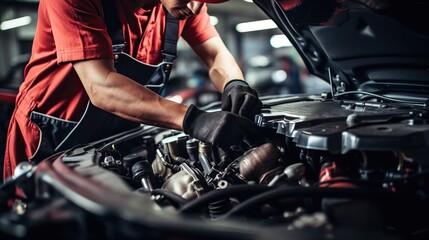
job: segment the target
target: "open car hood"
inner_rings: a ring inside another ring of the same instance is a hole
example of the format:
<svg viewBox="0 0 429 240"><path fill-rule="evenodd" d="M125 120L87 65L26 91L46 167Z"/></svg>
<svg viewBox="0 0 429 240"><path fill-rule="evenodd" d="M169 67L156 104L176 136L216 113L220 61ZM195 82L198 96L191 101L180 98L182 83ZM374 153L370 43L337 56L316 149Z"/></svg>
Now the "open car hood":
<svg viewBox="0 0 429 240"><path fill-rule="evenodd" d="M253 0L257 5L272 19L290 40L302 57L307 67L311 73L318 76L331 83L333 93L358 90L375 93L398 98L407 98L411 91L414 97L425 99L422 92L428 93L429 87L429 29L426 24L428 20L429 2L420 0L405 1L387 0Z"/></svg>

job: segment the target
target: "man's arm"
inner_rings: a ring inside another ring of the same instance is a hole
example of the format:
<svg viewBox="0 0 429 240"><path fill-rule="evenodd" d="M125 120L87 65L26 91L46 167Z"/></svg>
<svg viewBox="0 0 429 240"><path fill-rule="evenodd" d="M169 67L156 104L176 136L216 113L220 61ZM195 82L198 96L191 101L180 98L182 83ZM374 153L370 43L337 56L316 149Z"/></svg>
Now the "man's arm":
<svg viewBox="0 0 429 240"><path fill-rule="evenodd" d="M211 38L198 46L194 47L194 50L209 68L209 75L211 80L219 92L222 92L222 97L221 110L228 111L243 116L249 119L253 119L255 114L261 111L263 105L256 91L250 87L247 83L243 81L243 74L235 60L219 36Z"/></svg>
<svg viewBox="0 0 429 240"><path fill-rule="evenodd" d="M151 125L180 130L202 141L207 142L226 149L230 146L236 144L240 145L248 135L258 135L262 131L254 123L245 118L224 111L214 112L205 112L192 105L190 107L170 101L159 96L145 87L122 75L115 72L112 60L102 59L88 60L76 62L73 65L77 72L92 103L96 106L126 119Z"/></svg>
<svg viewBox="0 0 429 240"><path fill-rule="evenodd" d="M188 107L186 105L177 103L163 98L150 90L131 79L115 71L113 60L109 59L94 59L75 62L73 66L82 82L85 89L91 101L95 106L129 120L151 125L180 130L182 129L182 122Z"/></svg>
<svg viewBox="0 0 429 240"><path fill-rule="evenodd" d="M229 80L236 79L244 80L243 74L240 68L234 58L226 47L221 38L217 36L210 39L199 45L194 47L194 50L206 65L208 67L209 73L210 78L213 83L218 91L222 93L226 84Z"/></svg>

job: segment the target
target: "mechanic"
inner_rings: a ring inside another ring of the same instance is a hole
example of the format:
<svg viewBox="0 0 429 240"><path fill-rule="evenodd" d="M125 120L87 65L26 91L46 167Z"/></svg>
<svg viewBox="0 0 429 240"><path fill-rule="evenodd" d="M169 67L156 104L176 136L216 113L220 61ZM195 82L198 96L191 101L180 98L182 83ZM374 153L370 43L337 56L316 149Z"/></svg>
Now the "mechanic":
<svg viewBox="0 0 429 240"><path fill-rule="evenodd" d="M260 134L262 129L256 126L252 119L255 114L261 110L262 104L256 92L245 82L240 68L224 44L215 28L210 23L206 3L219 3L227 0L105 0L39 0L38 22L30 60L24 71L25 78L17 97L15 109L9 125L3 175L4 179L11 177L17 164L24 161L38 162L58 151L65 150L77 144L89 143L137 127L142 123L171 129L182 130L190 136L223 148L242 143L247 138ZM207 66L212 83L222 94L221 112L207 112L199 109L193 105L189 106L170 101L158 95L161 91L170 73L175 55L177 40L179 36L183 37ZM109 8L113 8L119 23L121 44L116 44L111 31L114 17L106 16Z"/></svg>

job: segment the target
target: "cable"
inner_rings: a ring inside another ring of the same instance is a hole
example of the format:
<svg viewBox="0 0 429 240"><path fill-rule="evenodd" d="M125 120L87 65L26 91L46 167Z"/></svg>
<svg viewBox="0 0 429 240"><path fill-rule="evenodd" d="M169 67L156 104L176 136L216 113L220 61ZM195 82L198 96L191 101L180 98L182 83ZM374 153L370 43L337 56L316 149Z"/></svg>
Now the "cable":
<svg viewBox="0 0 429 240"><path fill-rule="evenodd" d="M9 191L11 188L14 189L16 181L16 179L15 179L11 177L7 179L4 183L0 185L0 191Z"/></svg>
<svg viewBox="0 0 429 240"><path fill-rule="evenodd" d="M17 193L15 191L16 187L17 179L10 177L4 183L0 185L0 209L1 209L3 204L7 204L7 201L10 199L21 199L21 197L15 194Z"/></svg>
<svg viewBox="0 0 429 240"><path fill-rule="evenodd" d="M187 202L188 201L176 193L163 189L155 189L150 192L152 196L153 195L161 195L163 196L172 203L176 206L182 206L186 204Z"/></svg>
<svg viewBox="0 0 429 240"><path fill-rule="evenodd" d="M324 197L351 198L355 198L390 201L388 202L395 200L401 200L401 204L405 204L407 200L419 200L420 198L415 195L407 195L398 193L377 191L377 190L353 188L326 188L304 187L289 187L287 188L282 188L263 193L247 200L239 204L221 218L223 219L227 219L239 214L257 205L272 201L273 199L278 200L286 198L319 198Z"/></svg>
<svg viewBox="0 0 429 240"><path fill-rule="evenodd" d="M243 196L259 194L269 190L273 188L263 185L234 185L228 187L224 189L217 189L207 193L200 198L194 200L190 202L181 208L179 212L182 214L186 214L191 213L213 202L221 200L226 198L230 198L232 196Z"/></svg>
<svg viewBox="0 0 429 240"><path fill-rule="evenodd" d="M363 91L347 91L349 92L339 93L335 94L334 97L336 97L348 95L361 94L375 97L383 100L400 103L405 103L414 105L419 106L425 106L423 102L416 102L403 100L393 99L395 98L386 97L381 95Z"/></svg>

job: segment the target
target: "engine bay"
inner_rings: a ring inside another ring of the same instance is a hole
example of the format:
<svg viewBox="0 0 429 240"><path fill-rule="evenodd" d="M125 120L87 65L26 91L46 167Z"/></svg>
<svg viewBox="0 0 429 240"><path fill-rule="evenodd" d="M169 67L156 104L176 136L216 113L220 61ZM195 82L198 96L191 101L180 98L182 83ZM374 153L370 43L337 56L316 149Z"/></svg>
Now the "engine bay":
<svg viewBox="0 0 429 240"><path fill-rule="evenodd" d="M185 218L188 223L196 220L209 224L233 223L274 233L272 229L281 229L289 234L299 232L305 239L314 237L321 233L328 236L353 238L358 231L365 230L370 238L387 237L413 239L423 239L428 236L429 226L426 221L420 221L429 213L428 194L428 168L427 159L429 131L427 108L408 104L344 100L325 100L323 96L296 96L264 100L264 109L255 119L259 126L266 128L267 134L265 138L248 140L248 146L237 146L224 150L192 138L182 132L148 126L89 145L79 146L39 164L32 174L34 183L28 188L28 179L20 184L30 199L45 198L53 199L54 192L60 192L62 197L88 211L103 215L115 208L119 211L126 211L132 199L138 202L134 214L147 219L160 214L168 219ZM70 179L64 182L65 186L58 186L58 174ZM108 185L108 195L97 193ZM90 199L97 207L85 202L82 198ZM233 238L229 231L225 238ZM93 194L89 189L95 183ZM151 214L148 209L157 209ZM122 196L125 192L133 196ZM76 182L69 186L71 179Z"/></svg>
<svg viewBox="0 0 429 240"><path fill-rule="evenodd" d="M144 147L143 153L138 151L124 156L117 168L108 165L111 156L105 156L101 165L131 179L134 186L155 196L155 200L163 205L172 206L181 214L198 214L208 219L228 219L236 217L250 219L259 223L268 222L273 225L285 224L289 227L297 227L305 214L311 213L312 221L320 220L319 210L325 214L323 225L333 222L349 227L358 226L370 229L378 225L398 230L404 226L394 226L393 219L385 217L396 211L398 204L411 215L394 220L399 222L416 215L412 210L418 203L403 206L404 197L409 194L410 200L427 187L426 178L426 161L422 152L427 152L429 128L424 117L428 113L400 105L352 101L327 101L305 97L292 97L273 103L255 118L258 125L276 132L247 148L239 147L226 151L188 137L184 133L162 132L151 141L150 145L157 146L155 152L145 154L149 147ZM200 199L213 191L226 192L202 205ZM181 201L176 202L168 197L169 192L181 197ZM250 190L244 196L238 194L240 187ZM236 193L228 193L228 188L237 187Z"/></svg>

